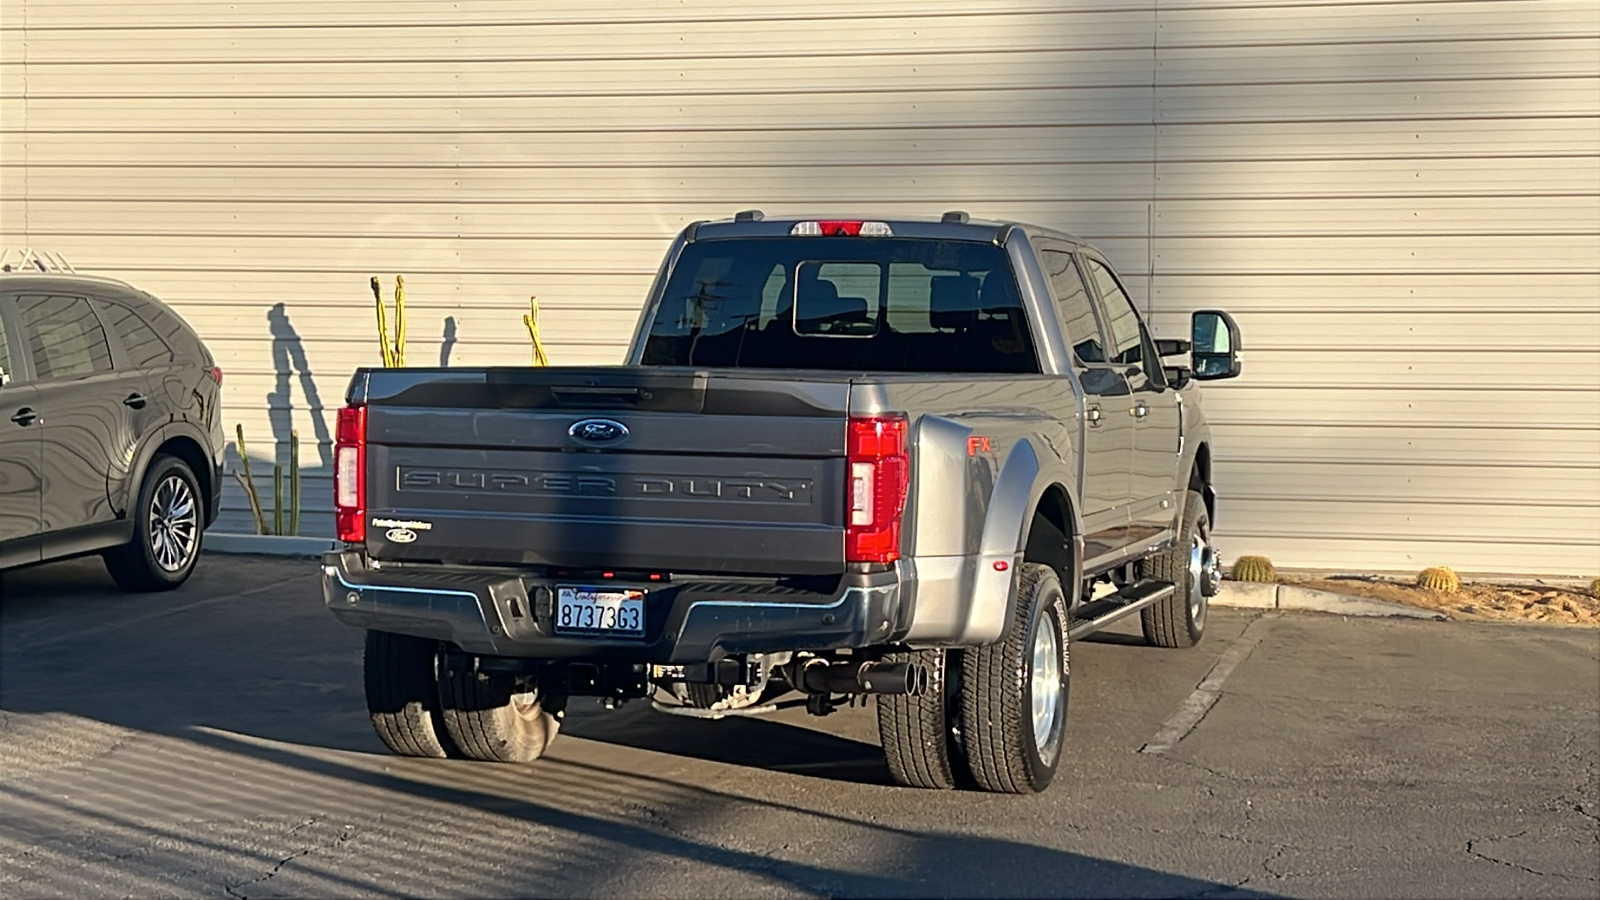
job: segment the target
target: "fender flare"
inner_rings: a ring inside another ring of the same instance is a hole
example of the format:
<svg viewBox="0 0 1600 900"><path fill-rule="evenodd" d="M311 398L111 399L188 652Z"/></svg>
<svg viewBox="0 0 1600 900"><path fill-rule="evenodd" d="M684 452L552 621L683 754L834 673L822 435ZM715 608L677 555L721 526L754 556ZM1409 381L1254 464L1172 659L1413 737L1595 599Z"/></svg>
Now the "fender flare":
<svg viewBox="0 0 1600 900"><path fill-rule="evenodd" d="M182 420L177 420L166 424L150 433L137 450L123 497L118 498L121 502L117 512L119 519L126 518L128 509L132 504L158 449L174 438L186 438L193 441L201 450L201 454L211 460L207 434L192 423ZM220 465L208 464L204 471L196 471L195 476L202 481L202 489L208 493L206 511L208 526L217 506L216 500L223 490Z"/></svg>
<svg viewBox="0 0 1600 900"><path fill-rule="evenodd" d="M1024 437L1013 446L1002 464L991 495L989 508L980 539L964 643L982 645L1001 640L1015 613L1015 580L1024 552L1034 513L1045 494L1052 486L1067 482L1049 476L1054 474L1042 461L1031 441ZM1081 562L1081 522L1076 505L1069 502L1075 561Z"/></svg>

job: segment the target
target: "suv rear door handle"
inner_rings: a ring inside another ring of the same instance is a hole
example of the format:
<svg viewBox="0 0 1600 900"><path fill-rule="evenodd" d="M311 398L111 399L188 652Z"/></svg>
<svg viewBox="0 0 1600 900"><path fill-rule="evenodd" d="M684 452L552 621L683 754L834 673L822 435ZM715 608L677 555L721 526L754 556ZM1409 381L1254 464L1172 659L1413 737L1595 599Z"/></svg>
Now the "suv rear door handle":
<svg viewBox="0 0 1600 900"><path fill-rule="evenodd" d="M1092 405L1087 408L1086 413L1086 418L1091 427L1099 427L1102 419L1102 411L1100 405Z"/></svg>
<svg viewBox="0 0 1600 900"><path fill-rule="evenodd" d="M131 394L122 401L124 405L134 409L143 409L147 402L147 398L137 392Z"/></svg>
<svg viewBox="0 0 1600 900"><path fill-rule="evenodd" d="M1148 416L1149 408L1143 401L1139 401L1134 407L1130 409L1130 414L1138 418L1142 418Z"/></svg>
<svg viewBox="0 0 1600 900"><path fill-rule="evenodd" d="M12 416L10 420L20 426L26 427L38 422L42 425L42 420L31 408L23 407Z"/></svg>

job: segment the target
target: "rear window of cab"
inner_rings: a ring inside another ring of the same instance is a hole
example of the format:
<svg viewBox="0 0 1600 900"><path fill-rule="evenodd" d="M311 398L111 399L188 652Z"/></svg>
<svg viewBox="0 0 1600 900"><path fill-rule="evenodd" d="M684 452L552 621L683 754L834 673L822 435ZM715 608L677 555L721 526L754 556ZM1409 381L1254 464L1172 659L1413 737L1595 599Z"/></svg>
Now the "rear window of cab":
<svg viewBox="0 0 1600 900"><path fill-rule="evenodd" d="M645 342L642 363L649 365L966 373L1038 373L1039 363L1007 254L993 243L878 237L787 237L707 240L686 245L674 268Z"/></svg>

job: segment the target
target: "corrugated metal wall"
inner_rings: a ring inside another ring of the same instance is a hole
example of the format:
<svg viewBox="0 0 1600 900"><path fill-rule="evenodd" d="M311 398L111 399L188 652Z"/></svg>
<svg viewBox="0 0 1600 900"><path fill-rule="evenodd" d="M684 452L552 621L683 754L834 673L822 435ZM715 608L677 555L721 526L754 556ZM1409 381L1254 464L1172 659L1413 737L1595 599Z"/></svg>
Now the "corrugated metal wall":
<svg viewBox="0 0 1600 900"><path fill-rule="evenodd" d="M922 0L901 3L599 0L587 3L282 0L243 4L0 0L0 243L58 249L82 269L123 277L170 300L199 328L226 367L226 407L261 452L295 426L306 443L307 505L327 510L328 429L351 367L377 362L368 275L407 275L412 363L520 363L529 357L518 316L537 292L556 363L615 362L669 235L686 222L742 209L923 214L954 208L1063 226L1099 241L1164 333L1181 333L1188 309L1219 305L1235 312L1248 338L1246 377L1210 388L1225 549L1266 554L1283 566L1570 573L1600 572L1600 5L1593 0L1389 2ZM240 499L229 497L228 529L245 530Z"/></svg>

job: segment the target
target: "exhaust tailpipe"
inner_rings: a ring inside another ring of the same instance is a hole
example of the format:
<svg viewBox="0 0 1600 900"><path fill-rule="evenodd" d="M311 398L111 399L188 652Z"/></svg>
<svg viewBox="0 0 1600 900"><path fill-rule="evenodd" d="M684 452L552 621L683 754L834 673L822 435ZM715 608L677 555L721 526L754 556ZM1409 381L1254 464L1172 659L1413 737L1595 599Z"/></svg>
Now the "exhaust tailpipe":
<svg viewBox="0 0 1600 900"><path fill-rule="evenodd" d="M860 693L912 695L920 695L926 692L929 679L927 669L919 665L901 662L897 663L872 662L827 664L817 660L804 668L804 688L809 692L823 694L855 694Z"/></svg>

